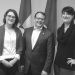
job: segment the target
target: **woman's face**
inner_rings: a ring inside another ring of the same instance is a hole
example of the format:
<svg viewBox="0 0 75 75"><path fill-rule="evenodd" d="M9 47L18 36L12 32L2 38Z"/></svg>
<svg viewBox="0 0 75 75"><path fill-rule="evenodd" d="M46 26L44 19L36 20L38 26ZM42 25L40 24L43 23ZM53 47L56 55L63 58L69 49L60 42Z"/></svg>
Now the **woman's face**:
<svg viewBox="0 0 75 75"><path fill-rule="evenodd" d="M66 12L63 12L61 16L62 18L63 23L68 23L69 24L73 18L74 16L75 15L71 15Z"/></svg>
<svg viewBox="0 0 75 75"><path fill-rule="evenodd" d="M10 25L11 26L15 23L16 17L14 13L10 11L10 13L9 11L6 17L6 24Z"/></svg>

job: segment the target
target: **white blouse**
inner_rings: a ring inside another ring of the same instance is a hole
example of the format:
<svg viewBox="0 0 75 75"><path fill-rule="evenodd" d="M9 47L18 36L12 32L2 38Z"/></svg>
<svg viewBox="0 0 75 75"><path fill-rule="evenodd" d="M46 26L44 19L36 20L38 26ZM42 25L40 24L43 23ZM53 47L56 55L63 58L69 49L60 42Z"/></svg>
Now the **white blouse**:
<svg viewBox="0 0 75 75"><path fill-rule="evenodd" d="M20 59L20 55L18 54L16 54L16 34L14 30L12 29L10 33L9 33L7 29L5 29L4 44L2 56L0 56L0 60L6 59L15 58Z"/></svg>

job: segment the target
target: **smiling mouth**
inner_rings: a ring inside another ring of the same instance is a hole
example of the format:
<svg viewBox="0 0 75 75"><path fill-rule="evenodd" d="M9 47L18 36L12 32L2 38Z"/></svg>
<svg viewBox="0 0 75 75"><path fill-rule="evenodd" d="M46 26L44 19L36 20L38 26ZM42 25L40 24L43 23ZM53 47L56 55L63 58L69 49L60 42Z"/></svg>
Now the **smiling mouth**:
<svg viewBox="0 0 75 75"><path fill-rule="evenodd" d="M63 18L66 19L70 19L68 18Z"/></svg>
<svg viewBox="0 0 75 75"><path fill-rule="evenodd" d="M13 22L13 20L8 20L11 22Z"/></svg>

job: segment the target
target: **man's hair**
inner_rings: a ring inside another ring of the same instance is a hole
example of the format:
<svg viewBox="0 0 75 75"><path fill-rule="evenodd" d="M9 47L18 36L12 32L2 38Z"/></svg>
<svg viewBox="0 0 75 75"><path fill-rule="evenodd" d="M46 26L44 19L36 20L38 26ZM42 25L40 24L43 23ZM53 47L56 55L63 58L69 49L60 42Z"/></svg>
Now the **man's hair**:
<svg viewBox="0 0 75 75"><path fill-rule="evenodd" d="M45 17L46 20L46 14L43 12L40 11L34 14L36 15L34 17L36 18L36 16L39 12L40 13Z"/></svg>

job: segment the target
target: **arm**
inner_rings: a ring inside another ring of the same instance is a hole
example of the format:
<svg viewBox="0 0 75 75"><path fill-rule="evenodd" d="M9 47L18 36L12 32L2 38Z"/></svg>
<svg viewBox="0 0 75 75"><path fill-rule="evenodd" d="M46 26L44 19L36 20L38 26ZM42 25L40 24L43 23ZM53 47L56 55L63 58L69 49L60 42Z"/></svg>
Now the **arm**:
<svg viewBox="0 0 75 75"><path fill-rule="evenodd" d="M20 59L20 71L23 72L25 60L25 56L26 44L25 38L26 30L23 35L23 40L22 38L23 42L23 48L22 53Z"/></svg>
<svg viewBox="0 0 75 75"><path fill-rule="evenodd" d="M44 71L48 73L51 71L51 68L54 57L55 45L54 36L53 32L48 38L47 47L47 56L45 64L43 70Z"/></svg>
<svg viewBox="0 0 75 75"><path fill-rule="evenodd" d="M17 48L16 53L17 55L15 56L17 59L18 55L20 56L22 52L23 46L22 38L22 34L20 30L18 31L19 37L19 38L16 43L17 43L16 50Z"/></svg>
<svg viewBox="0 0 75 75"><path fill-rule="evenodd" d="M4 66L8 67L12 67L12 66L7 60L3 60L1 61Z"/></svg>

